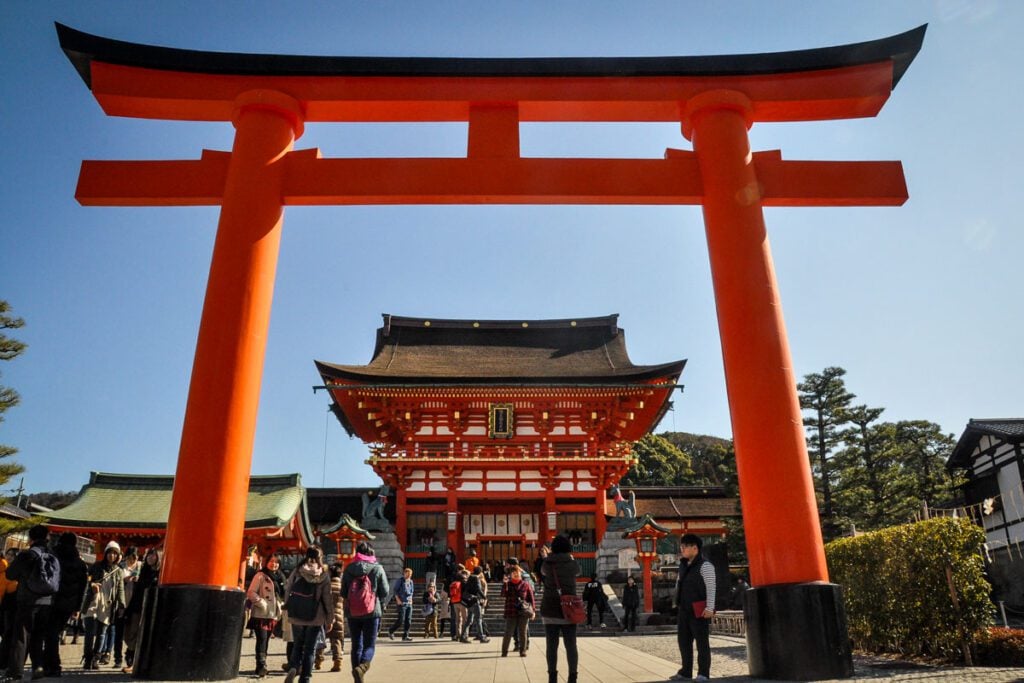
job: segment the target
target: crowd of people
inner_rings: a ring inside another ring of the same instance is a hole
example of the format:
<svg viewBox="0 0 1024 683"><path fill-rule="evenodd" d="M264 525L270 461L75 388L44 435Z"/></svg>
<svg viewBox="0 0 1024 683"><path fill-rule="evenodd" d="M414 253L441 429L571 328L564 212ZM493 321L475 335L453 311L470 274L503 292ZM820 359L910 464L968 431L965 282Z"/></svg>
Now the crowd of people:
<svg viewBox="0 0 1024 683"><path fill-rule="evenodd" d="M472 549L461 564L452 549L428 559L425 585L417 589L411 567L390 583L369 542L360 543L350 563L326 565L322 548L312 545L287 577L276 554L261 559L251 548L245 579L248 630L255 639L255 676L268 676L268 644L275 635L286 640L285 683L307 683L330 653L333 672L341 672L347 632L349 641L349 662L354 681L363 683L373 660L385 606L396 603L395 618L386 631L391 640L400 630L402 641L411 641L412 612L418 606L424 618L424 638L448 638L463 643L491 641L484 617L488 604L488 582L500 582L504 625L499 656L529 656L529 624L539 616L544 624L548 681L557 681L560 647L564 647L568 683L576 683L578 670L577 627L585 619L582 605L577 619L565 609L566 596L575 596L580 569L568 538L560 535L541 551L531 570L514 557L493 565L482 563ZM63 533L51 547L47 526L38 525L29 530L30 548L8 551L0 561L0 667L7 681L22 680L26 661L30 659L32 679L62 675L60 648L67 630L84 633L83 669L96 669L107 664L131 674L138 643L144 593L159 582L161 552L151 547L140 557L136 548L122 549L116 541L106 544L102 557L90 566L80 557L75 534ZM681 539L680 577L675 594L682 666L676 677L689 679L692 674L694 644L697 649L697 680L706 680L710 667L708 627L715 610L714 568L701 557L701 539L688 534ZM582 589L586 625L606 626L607 597L599 580L593 576ZM634 577L629 577L623 592L624 630L634 630L641 596ZM545 589L539 607L536 601L536 581Z"/></svg>
<svg viewBox="0 0 1024 683"><path fill-rule="evenodd" d="M131 673L138 641L143 596L147 588L158 585L161 560L160 550L154 548L146 551L141 559L136 548L127 548L123 553L119 543L112 541L106 545L102 558L90 566L80 556L77 536L72 533L61 534L51 548L49 529L42 524L29 529L29 548L23 550L9 549L0 563L0 615L4 629L0 641L0 667L6 680L22 680L26 661L31 663L31 678L60 677L63 670L60 649L69 630L75 643L80 632L84 637L83 669L95 669L110 664L126 673Z"/></svg>

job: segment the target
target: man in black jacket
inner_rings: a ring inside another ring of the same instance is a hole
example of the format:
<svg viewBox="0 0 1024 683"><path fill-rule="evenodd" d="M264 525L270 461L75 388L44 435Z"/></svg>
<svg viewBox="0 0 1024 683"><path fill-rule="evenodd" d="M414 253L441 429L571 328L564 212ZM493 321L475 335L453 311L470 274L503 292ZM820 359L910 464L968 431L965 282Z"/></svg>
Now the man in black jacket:
<svg viewBox="0 0 1024 683"><path fill-rule="evenodd" d="M16 604L14 635L8 663L7 679L21 679L27 652L30 653L33 669L33 678L44 676L44 635L49 622L53 598L53 593L45 594L34 592L29 587L29 579L37 570L44 557L49 556L47 545L49 530L45 525L36 525L29 530L30 548L20 552L6 571L7 579L19 582L16 594Z"/></svg>
<svg viewBox="0 0 1024 683"><path fill-rule="evenodd" d="M694 534L684 534L680 540L680 566L674 601L677 606L677 638L682 661L682 667L673 678L687 680L691 678L693 667L693 645L696 640L698 673L696 681L709 681L711 660L709 638L711 619L714 615L716 586L714 566L701 556L702 540Z"/></svg>
<svg viewBox="0 0 1024 683"><path fill-rule="evenodd" d="M60 635L72 615L78 612L88 579L88 565L81 559L77 546L77 536L69 532L61 535L54 551L61 567L60 586L53 598L53 603L44 641L44 669L47 677L61 676L61 663L59 651Z"/></svg>
<svg viewBox="0 0 1024 683"><path fill-rule="evenodd" d="M605 621L606 601L603 585L596 576L593 576L585 586L583 592L582 597L587 606L587 627L591 629L594 609L597 608L600 627L605 629L606 625Z"/></svg>

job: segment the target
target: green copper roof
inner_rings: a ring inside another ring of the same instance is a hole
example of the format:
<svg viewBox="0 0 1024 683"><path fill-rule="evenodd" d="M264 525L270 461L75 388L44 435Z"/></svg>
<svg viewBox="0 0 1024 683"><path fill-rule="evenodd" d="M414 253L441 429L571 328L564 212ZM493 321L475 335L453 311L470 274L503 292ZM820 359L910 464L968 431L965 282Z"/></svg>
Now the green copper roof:
<svg viewBox="0 0 1024 683"><path fill-rule="evenodd" d="M167 524L174 478L170 475L137 475L93 472L77 499L65 508L44 514L53 524L75 528L112 529L164 529ZM299 474L250 476L248 501L245 520L245 529L286 526L298 513L307 542L311 542L304 489Z"/></svg>

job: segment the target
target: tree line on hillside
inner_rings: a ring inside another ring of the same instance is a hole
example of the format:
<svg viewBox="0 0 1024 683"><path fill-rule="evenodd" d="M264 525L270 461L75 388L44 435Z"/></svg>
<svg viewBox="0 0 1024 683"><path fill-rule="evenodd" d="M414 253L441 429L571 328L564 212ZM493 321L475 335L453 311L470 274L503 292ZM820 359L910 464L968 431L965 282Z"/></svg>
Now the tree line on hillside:
<svg viewBox="0 0 1024 683"><path fill-rule="evenodd" d="M910 521L926 505L939 508L956 502L959 480L948 472L944 464L956 442L953 435L943 433L939 425L926 420L881 421L884 408L855 403L856 396L845 387L845 369L830 366L819 373L808 373L798 385L822 529L827 541L854 530L872 530ZM728 495L738 495L735 455L732 440L680 432L647 435L632 448L638 462L622 480L622 486L668 485L673 486L721 486Z"/></svg>

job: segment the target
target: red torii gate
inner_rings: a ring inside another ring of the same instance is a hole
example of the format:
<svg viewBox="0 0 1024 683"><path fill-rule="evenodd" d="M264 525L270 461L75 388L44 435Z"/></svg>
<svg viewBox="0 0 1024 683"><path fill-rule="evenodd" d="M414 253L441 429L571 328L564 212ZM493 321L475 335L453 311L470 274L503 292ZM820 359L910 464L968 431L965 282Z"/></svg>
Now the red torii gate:
<svg viewBox="0 0 1024 683"><path fill-rule="evenodd" d="M358 204L702 204L708 241L754 588L748 598L748 645L752 675L803 679L852 675L841 594L828 578L793 371L763 218L762 206L897 206L908 198L900 162L783 161L779 152L750 153L747 131L754 122L825 120L876 115L920 48L926 27L878 41L812 50L754 55L654 58L456 59L313 57L202 52L133 44L94 36L57 24L61 45L107 115L180 120L231 121L237 130L231 153L205 151L194 161L84 161L76 197L84 206L222 205L186 410L161 581L151 622L201 636L200 626L241 631L241 594L222 588L234 586L255 422L284 205ZM291 151L306 122L468 121L468 157L457 159L323 159L317 150ZM679 122L694 151L668 150L664 159L525 159L520 157L518 123L545 121ZM136 667L137 675L162 679L234 678L239 656L192 648L193 658L180 658L181 634L163 633L152 638Z"/></svg>

